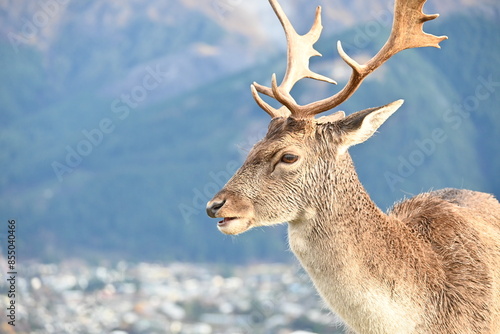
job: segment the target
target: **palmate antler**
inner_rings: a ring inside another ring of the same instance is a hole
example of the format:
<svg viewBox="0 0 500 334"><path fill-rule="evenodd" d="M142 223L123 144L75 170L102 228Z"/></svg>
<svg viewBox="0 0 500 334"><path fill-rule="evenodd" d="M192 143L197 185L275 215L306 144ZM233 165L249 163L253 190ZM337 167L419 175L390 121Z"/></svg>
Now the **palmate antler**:
<svg viewBox="0 0 500 334"><path fill-rule="evenodd" d="M279 4L276 0L269 0L285 31L288 46L287 51L287 69L283 80L278 87L275 74L273 74L271 89L254 82L251 86L251 91L258 105L272 117L287 117L291 115L297 118L309 118L315 115L333 108L346 101L357 89L363 80L372 72L379 67L393 55L405 49L431 46L440 48L439 43L448 38L444 36L434 36L423 31L423 24L427 21L437 18L439 14L427 15L422 12L423 7L426 0L395 0L393 25L390 36L379 52L365 64L359 64L345 53L339 40L336 46L342 59L352 68L352 73L345 87L333 96L305 105L299 105L290 94L294 84L305 77L337 84L334 80L313 72L309 68L309 58L322 55L312 47L319 38L322 29L321 20L321 6L317 7L315 20L309 32L304 35L298 35ZM275 99L283 105L280 109L275 109L263 100L258 93L263 93Z"/></svg>

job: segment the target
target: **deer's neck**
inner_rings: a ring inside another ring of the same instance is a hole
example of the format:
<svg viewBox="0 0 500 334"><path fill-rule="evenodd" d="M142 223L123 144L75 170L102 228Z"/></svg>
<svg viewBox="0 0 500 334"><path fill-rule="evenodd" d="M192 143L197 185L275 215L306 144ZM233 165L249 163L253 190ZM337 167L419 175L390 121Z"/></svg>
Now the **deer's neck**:
<svg viewBox="0 0 500 334"><path fill-rule="evenodd" d="M404 326L410 328L416 323L418 315L410 315L405 310L416 309L409 295L416 289L418 262L423 266L424 250L417 244L410 244L416 241L404 224L385 215L370 198L359 181L348 154L335 165L325 170L336 171L314 176L320 179L322 187L311 202L311 206L301 219L289 223L289 240L291 248L311 277L324 299L349 323L355 328L391 328L390 324L400 319L406 319ZM356 316L360 319L348 319Z"/></svg>

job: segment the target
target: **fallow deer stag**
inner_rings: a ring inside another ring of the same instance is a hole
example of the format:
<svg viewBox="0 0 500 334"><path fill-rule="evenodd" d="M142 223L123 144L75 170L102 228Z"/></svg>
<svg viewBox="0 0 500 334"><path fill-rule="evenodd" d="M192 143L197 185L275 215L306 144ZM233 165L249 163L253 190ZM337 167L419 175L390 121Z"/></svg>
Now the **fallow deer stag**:
<svg viewBox="0 0 500 334"><path fill-rule="evenodd" d="M423 23L439 16L423 14L422 10L425 0L396 0L393 26L389 39L377 54L365 64L359 64L345 53L338 42L340 57L352 68L352 74L345 87L333 96L305 105L299 105L289 93L295 83L305 77L335 83L330 79L309 70L309 57L321 55L312 47L322 31L320 6L311 30L306 35L298 35L276 0L269 0L284 28L288 44L288 68L279 87L274 74L271 88L254 83L251 88L255 100L272 118L267 135L253 147L243 165L207 205L208 216L223 218L218 224L219 231L228 234L239 234L253 227L287 222L290 247L310 276L321 296L335 312L341 316L352 331L359 333L386 333L457 334L500 333L500 204L492 195L467 190L445 189L421 194L397 204L386 215L375 205L359 181L348 151L349 147L367 140L402 104L402 99L381 107L360 111L347 116L340 112L315 119L315 115L334 108L349 98L367 76L397 52L410 48L432 46L437 48L445 36L439 37L422 32ZM260 98L259 93L268 95L284 105L277 110Z"/></svg>

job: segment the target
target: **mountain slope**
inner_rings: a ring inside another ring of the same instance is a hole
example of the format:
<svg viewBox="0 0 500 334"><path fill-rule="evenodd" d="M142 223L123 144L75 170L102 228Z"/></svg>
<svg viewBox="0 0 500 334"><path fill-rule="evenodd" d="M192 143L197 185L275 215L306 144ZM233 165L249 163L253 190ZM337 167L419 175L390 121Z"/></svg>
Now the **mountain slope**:
<svg viewBox="0 0 500 334"><path fill-rule="evenodd" d="M128 14L112 4L69 4L67 11L84 15L60 14L56 32L38 37L45 43L20 45L17 53L5 34L0 44L1 69L0 92L2 120L0 127L0 161L3 172L0 177L0 210L2 217L19 221L18 241L23 257L50 260L71 256L99 259L103 257L135 259L241 262L263 260L284 260L290 257L282 228L257 230L235 238L221 235L204 211L205 202L219 189L241 163L249 147L265 133L269 119L253 102L248 87L253 80L268 85L271 73L283 74L284 54L257 43L243 33L230 35L219 19L191 7L187 1L166 6L159 16L131 2ZM405 98L405 104L370 141L351 150L361 179L376 202L384 208L403 196L441 187L463 187L500 194L498 141L500 124L499 97L500 65L498 13L492 17L479 10L466 15L456 14L428 24L427 31L450 36L441 50L431 49L410 50L396 56L374 74L342 108L351 112ZM348 53L359 58L374 54L387 36L387 27L381 26L371 35L366 35L367 24L362 24L337 35L326 35L317 46L326 57L314 59L313 68L344 83L346 66L340 63L332 48L339 38ZM308 81L293 91L301 102L334 93L338 87ZM166 13L176 11L169 19Z"/></svg>

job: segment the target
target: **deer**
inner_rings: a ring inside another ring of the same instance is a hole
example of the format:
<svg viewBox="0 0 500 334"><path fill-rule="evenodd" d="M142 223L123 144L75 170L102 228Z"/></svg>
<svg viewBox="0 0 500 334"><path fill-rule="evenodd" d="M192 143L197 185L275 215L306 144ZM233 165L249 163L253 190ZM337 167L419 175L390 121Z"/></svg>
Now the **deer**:
<svg viewBox="0 0 500 334"><path fill-rule="evenodd" d="M297 33L277 0L268 0L284 29L287 41L287 69L279 86L273 73L270 87L253 82L251 92L257 104L272 118L266 136L254 145L243 164L222 188L207 204L206 210L209 217L221 219L216 225L223 234L236 235L255 227L288 223L288 244L328 308L341 317L350 333L432 334L500 334L500 204L493 195L469 190L448 188L422 193L399 202L386 212L378 208L360 182L348 149L367 140L403 104L403 100L345 115L342 110L316 118L321 113L331 110L350 98L366 77L394 55L406 49L422 47L437 47L448 37L428 34L423 31L423 24L440 16L423 14L424 0L395 0L392 27L389 37L378 53L364 64L359 64L344 51L339 40L337 47L339 55L352 69L350 78L342 89L329 97L306 104L299 104L291 95L291 90L300 79L309 78L334 84L335 81L310 69L310 57L321 55L314 47L322 32L321 7L317 6L314 24L304 36ZM275 109L259 95L264 94L278 102L281 106Z"/></svg>

